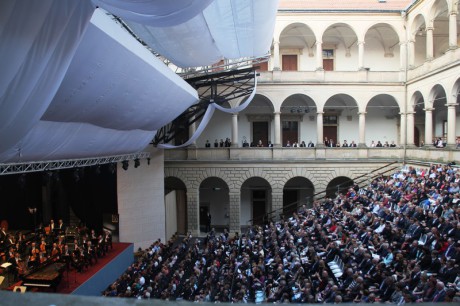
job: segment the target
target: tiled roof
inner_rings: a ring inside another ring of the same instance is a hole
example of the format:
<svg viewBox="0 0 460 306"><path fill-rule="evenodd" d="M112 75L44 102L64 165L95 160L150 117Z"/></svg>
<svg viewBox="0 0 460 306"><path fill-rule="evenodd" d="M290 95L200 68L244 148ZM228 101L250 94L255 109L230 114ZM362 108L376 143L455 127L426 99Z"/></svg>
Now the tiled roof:
<svg viewBox="0 0 460 306"><path fill-rule="evenodd" d="M297 10L295 9L304 10L378 10L376 11L385 10L402 10L408 7L414 0L380 0L384 2L377 0L280 0L279 9L284 10Z"/></svg>

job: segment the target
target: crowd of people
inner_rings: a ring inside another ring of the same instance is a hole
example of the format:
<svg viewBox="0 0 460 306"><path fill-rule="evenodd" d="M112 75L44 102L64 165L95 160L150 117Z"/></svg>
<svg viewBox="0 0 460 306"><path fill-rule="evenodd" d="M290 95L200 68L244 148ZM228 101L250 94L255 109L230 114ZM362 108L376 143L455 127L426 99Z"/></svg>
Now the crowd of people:
<svg viewBox="0 0 460 306"><path fill-rule="evenodd" d="M105 230L100 233L96 233L95 229L89 229L84 225L74 228L66 227L61 219L56 225L53 219L47 226L39 225L33 232L7 232L6 227L1 227L0 232L0 263L11 263L10 273L12 273L15 280L20 280L22 276L26 275L52 262L65 262L69 269L72 267L80 272L84 269L97 262L99 258L105 255L112 246L112 239L110 231Z"/></svg>
<svg viewBox="0 0 460 306"><path fill-rule="evenodd" d="M329 139L325 137L323 144L326 147L358 147L357 143L353 140L349 143L345 139L341 144L340 141L335 142L333 139ZM206 139L205 147L208 148L215 147L213 148L224 147L231 147L231 143L230 138L226 138L225 142L222 138L219 142L217 138L212 146L210 141ZM379 140L377 142L372 140L368 147L375 148L373 147L382 148L394 148L398 145L393 141L389 142L388 140L383 142ZM315 144L310 140L307 144L304 140L300 142L287 140L283 147L305 147L314 148ZM242 147L274 147L270 140L266 144L261 140L254 142L249 143L245 138L242 143ZM436 138L433 142L433 146L437 148L442 148L446 147L446 142L441 139L443 138ZM460 147L460 138L457 138L456 143L456 148L459 149ZM422 140L419 147L424 147L424 143Z"/></svg>
<svg viewBox="0 0 460 306"><path fill-rule="evenodd" d="M102 295L144 299L155 298L166 300L176 300L245 303L249 302L262 303L336 303L347 302L364 303L385 302L399 305L414 302L460 302L460 292L460 170L451 165L434 165L428 169L416 169L409 167L388 176L380 176L372 180L368 186L353 186L345 193L315 201L311 208L301 207L292 216L250 227L243 235L210 232L204 240L187 235L182 241L175 236L165 244L158 240L146 250L140 250L137 259L124 274L104 291Z"/></svg>

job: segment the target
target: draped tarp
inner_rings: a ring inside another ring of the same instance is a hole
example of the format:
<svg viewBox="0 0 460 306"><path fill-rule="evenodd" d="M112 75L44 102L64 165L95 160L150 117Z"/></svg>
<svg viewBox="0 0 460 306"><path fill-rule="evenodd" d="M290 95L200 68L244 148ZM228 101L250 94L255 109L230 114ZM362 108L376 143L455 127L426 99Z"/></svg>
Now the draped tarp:
<svg viewBox="0 0 460 306"><path fill-rule="evenodd" d="M127 20L142 24L148 25L154 27L164 27L171 26L183 23L191 19L203 11L213 0L147 0L143 1L135 0L93 0L94 3L115 15Z"/></svg>
<svg viewBox="0 0 460 306"><path fill-rule="evenodd" d="M113 26L114 21L105 11L98 9L94 13L90 23L58 89L41 118L25 136L20 138L16 143L0 154L0 162L22 162L26 161L90 157L138 152L144 149L154 137L156 130L169 122L198 100L197 92L187 83L167 67L119 25Z"/></svg>
<svg viewBox="0 0 460 306"><path fill-rule="evenodd" d="M179 67L193 67L209 65L213 64L224 58L233 59L264 56L269 52L275 23L275 18L279 0L214 0L199 13L185 22L166 27L156 26L132 17L129 12L137 12L139 4L134 1L123 2L123 11L117 10L120 15L140 38L146 42L151 48L170 60ZM113 8L120 4L120 0L100 0L102 6L110 4Z"/></svg>
<svg viewBox="0 0 460 306"><path fill-rule="evenodd" d="M0 4L0 65L1 69L0 82L0 155L14 145L36 125L55 95L71 61L75 51L93 12L91 1L82 1L64 0L60 1L44 0L19 1L9 0L2 0Z"/></svg>

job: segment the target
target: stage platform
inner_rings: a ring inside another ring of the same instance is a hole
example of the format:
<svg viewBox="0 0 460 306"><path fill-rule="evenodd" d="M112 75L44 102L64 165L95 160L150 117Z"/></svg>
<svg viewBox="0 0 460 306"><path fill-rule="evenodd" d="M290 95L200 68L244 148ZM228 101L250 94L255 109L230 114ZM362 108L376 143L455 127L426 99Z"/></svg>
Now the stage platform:
<svg viewBox="0 0 460 306"><path fill-rule="evenodd" d="M64 294L98 296L114 281L134 262L134 245L131 243L113 243L113 247L105 256L98 259L98 262L89 267L82 272L78 272L73 269L66 269L62 272L62 276L59 283L56 288L51 288L32 286L27 288L26 292L45 292L49 293L54 292ZM5 279L1 285L1 289L12 291L17 286L23 286L28 283L20 280L14 280L12 275L5 275Z"/></svg>

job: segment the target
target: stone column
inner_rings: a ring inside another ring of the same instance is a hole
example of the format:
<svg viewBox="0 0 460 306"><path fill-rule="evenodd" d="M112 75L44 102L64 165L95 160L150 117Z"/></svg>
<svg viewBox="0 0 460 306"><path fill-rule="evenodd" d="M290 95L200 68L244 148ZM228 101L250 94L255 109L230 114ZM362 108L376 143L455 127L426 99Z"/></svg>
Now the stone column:
<svg viewBox="0 0 460 306"><path fill-rule="evenodd" d="M317 112L317 147L321 147L324 146L323 139L323 112Z"/></svg>
<svg viewBox="0 0 460 306"><path fill-rule="evenodd" d="M238 137L238 114L233 114L232 117L232 147L237 147L239 146Z"/></svg>
<svg viewBox="0 0 460 306"><path fill-rule="evenodd" d="M194 123L190 124L189 129L189 138L190 138L195 134L196 128L196 122L192 122ZM193 141L190 145L190 147L196 147L196 141ZM193 121L195 117L193 117L189 120Z"/></svg>
<svg viewBox="0 0 460 306"><path fill-rule="evenodd" d="M273 213L270 217L275 221L280 220L279 216L283 213L283 190L276 189L272 189L272 203L271 210Z"/></svg>
<svg viewBox="0 0 460 306"><path fill-rule="evenodd" d="M359 112L359 139L358 146L361 147L367 147L365 141L365 116L366 112Z"/></svg>
<svg viewBox="0 0 460 306"><path fill-rule="evenodd" d="M456 11L452 11L449 16L449 49L455 49L458 47L457 42L457 13Z"/></svg>
<svg viewBox="0 0 460 306"><path fill-rule="evenodd" d="M406 63L407 55L407 47L406 49L407 44L405 42L401 42L399 43L400 47L400 70L403 71L406 69L407 61Z"/></svg>
<svg viewBox="0 0 460 306"><path fill-rule="evenodd" d="M400 115L400 144L401 146L405 146L406 144L406 118L405 113L401 112Z"/></svg>
<svg viewBox="0 0 460 306"><path fill-rule="evenodd" d="M235 232L241 233L240 209L241 205L240 201L241 197L240 190L230 190L229 195L229 207L230 205L229 211L230 215L229 232L232 236Z"/></svg>
<svg viewBox="0 0 460 306"><path fill-rule="evenodd" d="M358 41L358 70L364 70L364 46L365 42L364 41L360 41L359 43Z"/></svg>
<svg viewBox="0 0 460 306"><path fill-rule="evenodd" d="M273 45L274 47L274 52L273 56L274 64L273 70L281 70L280 67L280 56L279 45L279 41L274 41Z"/></svg>
<svg viewBox="0 0 460 306"><path fill-rule="evenodd" d="M409 40L408 43L408 47L407 45L408 51L408 66L413 68L415 64L415 59L414 40Z"/></svg>
<svg viewBox="0 0 460 306"><path fill-rule="evenodd" d="M433 28L431 27L427 27L426 30L426 60L432 60L433 58Z"/></svg>
<svg viewBox="0 0 460 306"><path fill-rule="evenodd" d="M455 135L456 127L456 106L459 104L453 103L447 103L446 105L448 109L447 116L447 126L448 124L447 131L447 146L454 148L456 147L456 133ZM454 98L451 99L454 100Z"/></svg>
<svg viewBox="0 0 460 306"><path fill-rule="evenodd" d="M414 146L414 114L416 114L412 111L408 111L406 115L407 129L407 146Z"/></svg>
<svg viewBox="0 0 460 306"><path fill-rule="evenodd" d="M433 113L432 113L434 109L432 108L425 108L425 140L425 144L431 144L433 141Z"/></svg>
<svg viewBox="0 0 460 306"><path fill-rule="evenodd" d="M196 191L188 190L187 193L187 213L188 221L187 219L188 226L188 230L193 236L197 236L200 234L199 219L199 193Z"/></svg>
<svg viewBox="0 0 460 306"><path fill-rule="evenodd" d="M316 62L317 60L316 67L317 65L316 70L323 70L323 57L322 46L322 42L320 41L316 41Z"/></svg>
<svg viewBox="0 0 460 306"><path fill-rule="evenodd" d="M281 125L280 112L275 112L274 115L274 134L275 132L274 139L274 147L280 147L282 146L281 141Z"/></svg>

